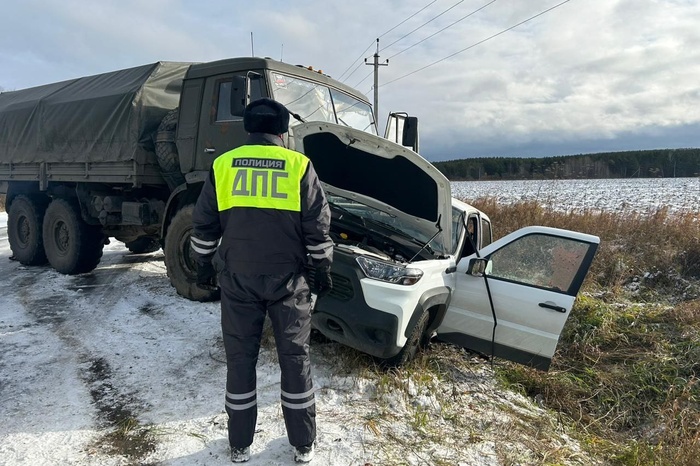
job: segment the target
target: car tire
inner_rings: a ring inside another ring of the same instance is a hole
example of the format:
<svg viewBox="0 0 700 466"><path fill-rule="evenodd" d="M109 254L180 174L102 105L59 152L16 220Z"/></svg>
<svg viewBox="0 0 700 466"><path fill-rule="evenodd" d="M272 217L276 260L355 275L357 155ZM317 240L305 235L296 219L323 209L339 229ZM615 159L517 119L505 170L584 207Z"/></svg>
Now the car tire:
<svg viewBox="0 0 700 466"><path fill-rule="evenodd" d="M157 238L144 236L136 239L136 240L125 243L125 245L129 250L131 252L135 254L142 254L151 253L159 250L161 247L159 240Z"/></svg>
<svg viewBox="0 0 700 466"><path fill-rule="evenodd" d="M167 273L172 285L180 295L188 299L203 302L220 300L220 289L212 290L201 288L196 284L197 272L197 266L194 254L190 246L190 237L193 229L192 218L194 205L190 204L184 207L176 213L168 227L165 240L164 255Z"/></svg>
<svg viewBox="0 0 700 466"><path fill-rule="evenodd" d="M399 367L413 360L425 341L425 333L429 323L430 315L429 310L424 310L420 316L409 336L405 345L398 354L384 361L385 365L392 367Z"/></svg>
<svg viewBox="0 0 700 466"><path fill-rule="evenodd" d="M20 195L13 199L8 214L7 228L8 238L14 259L25 265L42 265L47 263L47 258L44 249L42 226L48 200L33 198L24 195Z"/></svg>
<svg viewBox="0 0 700 466"><path fill-rule="evenodd" d="M89 225L82 220L77 200L55 199L49 204L44 217L42 230L46 255L51 266L61 273L73 275L92 271L99 263L103 253L104 241L104 235L100 227Z"/></svg>

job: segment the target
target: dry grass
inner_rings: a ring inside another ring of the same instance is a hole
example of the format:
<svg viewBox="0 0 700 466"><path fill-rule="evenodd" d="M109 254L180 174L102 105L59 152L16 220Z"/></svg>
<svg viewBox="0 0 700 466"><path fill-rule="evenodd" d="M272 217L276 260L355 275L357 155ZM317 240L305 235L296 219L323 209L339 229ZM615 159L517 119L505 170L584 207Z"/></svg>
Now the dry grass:
<svg viewBox="0 0 700 466"><path fill-rule="evenodd" d="M498 237L524 226L536 224L582 231L600 236L601 245L575 307L563 333L557 354L549 374L507 364L498 371L504 383L532 397L542 398L548 407L555 409L573 421L589 449L610 464L629 465L695 465L700 454L700 215L696 213L673 215L662 209L644 214L617 214L594 212L558 212L530 203L502 206L493 199L479 199L473 204L497 220Z"/></svg>
<svg viewBox="0 0 700 466"><path fill-rule="evenodd" d="M5 195L0 195L0 211L5 211Z"/></svg>

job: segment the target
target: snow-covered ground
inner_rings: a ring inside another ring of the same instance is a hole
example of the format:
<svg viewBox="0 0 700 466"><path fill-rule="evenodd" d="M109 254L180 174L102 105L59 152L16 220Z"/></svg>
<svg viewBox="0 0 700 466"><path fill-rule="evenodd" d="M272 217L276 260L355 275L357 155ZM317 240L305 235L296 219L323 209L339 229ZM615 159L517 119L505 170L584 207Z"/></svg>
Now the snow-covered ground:
<svg viewBox="0 0 700 466"><path fill-rule="evenodd" d="M700 177L693 178L641 178L605 180L601 179L565 180L523 180L452 182L453 196L462 199L474 199L482 197L496 197L498 201L506 204L519 201L536 201L546 206L564 210L581 209L629 212L633 211L641 213L666 207L670 212L689 211L700 212Z"/></svg>
<svg viewBox="0 0 700 466"><path fill-rule="evenodd" d="M220 333L218 303L194 303L178 297L167 281L162 252L135 256L116 240L106 247L102 261L95 271L77 276L60 275L49 267L26 267L10 259L5 213L0 213L0 465L206 465L229 464L223 401L225 369ZM593 464L552 415L524 397L498 389L488 365L470 358L467 353L440 345L434 350L463 355L467 369L453 368L451 381L403 377L404 389L399 389L346 362L358 355L333 343L314 340L311 350L318 412L318 453L314 465L443 464L476 465L531 464L538 456L533 445L541 444L543 435L560 462L568 464ZM698 210L700 203L699 179L672 180L672 187L658 187L657 180L645 180L635 195L627 182L596 181L502 182L453 183L456 197L496 196L503 201L534 199L569 208L647 208L661 205ZM279 371L271 337L267 332L258 366L259 422L250 465L293 464L279 405ZM112 431L145 432L145 436L129 445L119 444ZM458 415L460 430L446 419Z"/></svg>

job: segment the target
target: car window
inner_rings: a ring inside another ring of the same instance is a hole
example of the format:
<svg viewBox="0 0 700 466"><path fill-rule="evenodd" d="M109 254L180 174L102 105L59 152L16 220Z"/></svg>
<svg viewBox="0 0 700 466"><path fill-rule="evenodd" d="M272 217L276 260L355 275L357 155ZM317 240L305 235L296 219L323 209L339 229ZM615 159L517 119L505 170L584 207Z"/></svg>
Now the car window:
<svg viewBox="0 0 700 466"><path fill-rule="evenodd" d="M463 212L453 206L452 211L452 241L451 250L454 254L458 254L459 241L461 237L462 233L464 229L463 218Z"/></svg>
<svg viewBox="0 0 700 466"><path fill-rule="evenodd" d="M492 231L490 222L482 217L481 222L481 236L482 234L481 243L482 241L481 248L488 246L492 241Z"/></svg>
<svg viewBox="0 0 700 466"><path fill-rule="evenodd" d="M532 234L521 238L504 246L490 255L487 273L489 277L499 278L515 282L567 293L571 287L574 281L590 245L573 239L541 234Z"/></svg>
<svg viewBox="0 0 700 466"><path fill-rule="evenodd" d="M478 227L479 221L478 216L474 215L470 215L466 225L467 230L468 240L471 239L470 243L479 248Z"/></svg>

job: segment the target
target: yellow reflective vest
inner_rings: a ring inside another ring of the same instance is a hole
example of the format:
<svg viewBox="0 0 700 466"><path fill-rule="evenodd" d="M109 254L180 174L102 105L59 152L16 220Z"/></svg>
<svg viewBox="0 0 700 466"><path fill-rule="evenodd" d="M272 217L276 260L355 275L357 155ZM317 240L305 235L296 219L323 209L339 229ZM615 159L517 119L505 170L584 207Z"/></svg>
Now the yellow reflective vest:
<svg viewBox="0 0 700 466"><path fill-rule="evenodd" d="M245 145L224 153L215 160L213 164L218 210L223 211L236 207L265 208L301 212L301 203L300 182L306 171L310 159L302 154L276 145Z"/></svg>

